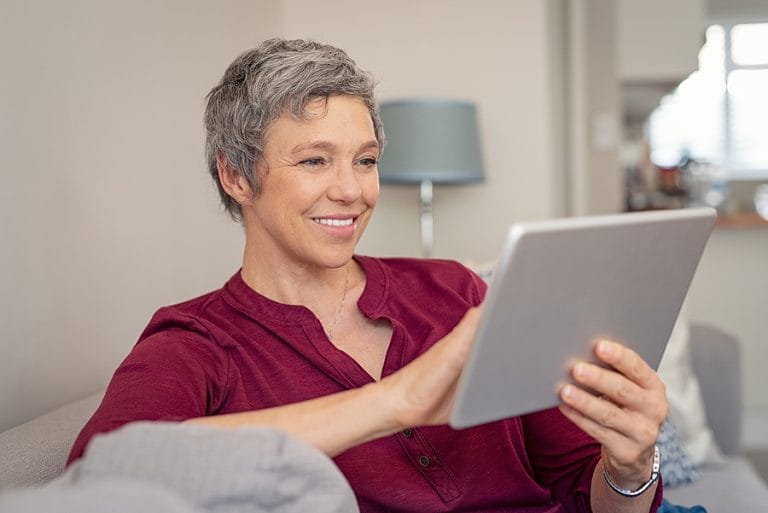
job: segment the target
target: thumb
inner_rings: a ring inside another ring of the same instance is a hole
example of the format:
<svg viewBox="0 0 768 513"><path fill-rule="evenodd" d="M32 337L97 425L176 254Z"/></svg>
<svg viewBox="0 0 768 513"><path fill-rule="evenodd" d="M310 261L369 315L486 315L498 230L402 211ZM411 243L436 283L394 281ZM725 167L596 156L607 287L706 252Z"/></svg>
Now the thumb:
<svg viewBox="0 0 768 513"><path fill-rule="evenodd" d="M448 333L443 341L436 346L448 353L444 357L450 358L453 364L461 368L464 364L467 358L475 338L481 317L482 309L482 305L469 309L453 329Z"/></svg>

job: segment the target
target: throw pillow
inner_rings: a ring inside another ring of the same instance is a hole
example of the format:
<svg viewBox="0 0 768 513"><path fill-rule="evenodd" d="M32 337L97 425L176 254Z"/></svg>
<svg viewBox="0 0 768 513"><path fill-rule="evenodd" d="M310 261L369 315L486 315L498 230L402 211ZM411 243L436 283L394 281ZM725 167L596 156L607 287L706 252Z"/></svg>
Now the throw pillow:
<svg viewBox="0 0 768 513"><path fill-rule="evenodd" d="M657 441L657 445L661 453L661 472L665 488L671 488L692 482L699 478L700 476L690 459L684 448L673 423L668 418L662 425L659 437Z"/></svg>
<svg viewBox="0 0 768 513"><path fill-rule="evenodd" d="M665 384L670 411L669 417L680 436L683 446L690 457L693 464L697 466L706 463L717 463L723 460L722 454L716 443L714 436L706 420L706 412L700 390L699 382L692 368L689 346L689 326L684 306L673 330L657 372Z"/></svg>

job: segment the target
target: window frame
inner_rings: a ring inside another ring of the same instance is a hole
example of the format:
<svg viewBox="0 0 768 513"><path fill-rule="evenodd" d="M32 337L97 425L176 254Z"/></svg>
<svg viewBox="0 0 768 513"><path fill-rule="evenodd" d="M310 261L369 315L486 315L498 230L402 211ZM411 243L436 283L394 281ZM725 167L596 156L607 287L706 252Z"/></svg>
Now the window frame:
<svg viewBox="0 0 768 513"><path fill-rule="evenodd" d="M728 20L714 21L707 27L717 25L722 27L723 33L724 78L723 113L722 128L723 139L722 143L724 158L723 166L729 180L763 180L768 178L768 167L753 167L747 168L735 166L736 159L732 157L733 153L734 141L732 130L732 123L731 94L728 87L731 72L739 70L768 70L768 63L762 64L739 64L734 62L732 52L732 32L733 28L740 25L755 24L765 24L767 20L755 20L732 19Z"/></svg>

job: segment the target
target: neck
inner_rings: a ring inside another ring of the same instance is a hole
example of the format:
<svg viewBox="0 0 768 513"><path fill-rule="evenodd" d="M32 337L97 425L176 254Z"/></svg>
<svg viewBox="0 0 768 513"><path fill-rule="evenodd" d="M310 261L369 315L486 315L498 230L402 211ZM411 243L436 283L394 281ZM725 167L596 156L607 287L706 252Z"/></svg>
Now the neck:
<svg viewBox="0 0 768 513"><path fill-rule="evenodd" d="M322 267L304 264L299 264L281 259L277 265L261 251L251 248L246 244L241 275L247 285L261 294L275 301L287 304L297 304L306 306L319 315L328 308L329 302L336 303L331 298L340 299L343 287L358 282L362 271L354 260L348 260L339 267Z"/></svg>

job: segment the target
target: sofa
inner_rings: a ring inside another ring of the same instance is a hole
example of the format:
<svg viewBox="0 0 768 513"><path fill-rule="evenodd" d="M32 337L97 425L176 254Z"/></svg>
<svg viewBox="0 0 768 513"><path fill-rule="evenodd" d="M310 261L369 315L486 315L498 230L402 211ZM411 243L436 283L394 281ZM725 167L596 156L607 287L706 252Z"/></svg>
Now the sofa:
<svg viewBox="0 0 768 513"><path fill-rule="evenodd" d="M702 505L711 513L730 511L737 513L768 512L768 487L745 458L740 455L742 411L741 366L738 340L718 328L694 323L690 328L690 348L692 368L698 379L709 425L723 456L715 462L707 462L699 466L700 477L692 483L665 489L665 496L671 503L689 506ZM102 393L95 393L0 434L0 493L7 489L42 485L55 478L62 472L69 449L81 427L98 405Z"/></svg>
<svg viewBox="0 0 768 513"><path fill-rule="evenodd" d="M717 461L705 462L699 466L700 477L692 483L676 487L665 487L665 496L671 503L689 506L702 505L711 513L731 511L735 513L768 513L768 485L758 474L746 458L740 454L743 413L742 372L740 342L730 334L718 328L704 324L692 323L690 327L689 342L691 365L698 381L706 413L706 419L722 455Z"/></svg>

